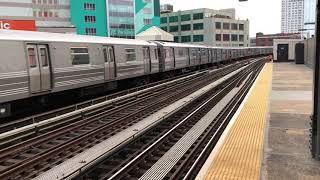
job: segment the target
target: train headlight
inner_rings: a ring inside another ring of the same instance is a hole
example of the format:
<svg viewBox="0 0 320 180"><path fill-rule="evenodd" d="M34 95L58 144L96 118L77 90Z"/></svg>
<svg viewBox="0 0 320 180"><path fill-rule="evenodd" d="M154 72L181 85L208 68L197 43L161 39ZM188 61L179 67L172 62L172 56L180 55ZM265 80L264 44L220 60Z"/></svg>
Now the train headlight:
<svg viewBox="0 0 320 180"><path fill-rule="evenodd" d="M1 108L0 110L0 114L5 114L6 113L6 109L5 108Z"/></svg>

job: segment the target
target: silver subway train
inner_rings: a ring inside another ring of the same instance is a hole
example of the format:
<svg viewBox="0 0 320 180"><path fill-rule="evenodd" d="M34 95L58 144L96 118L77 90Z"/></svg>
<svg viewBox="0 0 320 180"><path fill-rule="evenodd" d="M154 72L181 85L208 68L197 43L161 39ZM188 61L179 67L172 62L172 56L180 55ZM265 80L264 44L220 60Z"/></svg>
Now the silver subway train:
<svg viewBox="0 0 320 180"><path fill-rule="evenodd" d="M71 90L75 90L107 84L106 88L111 88L115 87L117 82L121 80L143 77L156 74L161 75L164 73L176 71L183 71L197 67L204 66L208 66L226 61L262 55L267 55L272 53L272 48L269 47L251 48L212 47L197 45L172 43L166 42L121 39L101 37L37 32L13 31L0 30L0 48L1 54L0 77L0 118L11 116L14 110L13 103L18 104L22 101L28 99L29 101L35 98L44 97L57 93Z"/></svg>

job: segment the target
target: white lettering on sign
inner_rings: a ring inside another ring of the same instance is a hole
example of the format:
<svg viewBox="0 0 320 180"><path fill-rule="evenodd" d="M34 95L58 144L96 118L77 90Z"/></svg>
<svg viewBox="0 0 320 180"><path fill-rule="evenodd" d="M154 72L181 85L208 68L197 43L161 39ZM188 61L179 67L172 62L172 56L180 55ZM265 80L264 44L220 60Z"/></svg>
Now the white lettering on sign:
<svg viewBox="0 0 320 180"><path fill-rule="evenodd" d="M0 29L8 29L9 30L11 28L9 23L8 23L1 21L0 22Z"/></svg>

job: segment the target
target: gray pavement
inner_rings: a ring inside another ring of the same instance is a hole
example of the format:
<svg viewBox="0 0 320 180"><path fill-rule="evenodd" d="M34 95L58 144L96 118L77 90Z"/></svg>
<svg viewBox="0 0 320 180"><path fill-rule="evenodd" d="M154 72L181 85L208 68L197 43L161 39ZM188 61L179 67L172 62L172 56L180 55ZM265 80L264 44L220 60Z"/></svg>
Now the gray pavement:
<svg viewBox="0 0 320 180"><path fill-rule="evenodd" d="M312 112L312 92L313 74L312 70L304 65L296 65L292 63L275 63L273 67L273 75L272 90L270 98L269 118L265 143L265 148L262 175L262 179L271 180L289 180L301 179L320 180L320 162L312 159L309 149L309 140L310 116Z"/></svg>

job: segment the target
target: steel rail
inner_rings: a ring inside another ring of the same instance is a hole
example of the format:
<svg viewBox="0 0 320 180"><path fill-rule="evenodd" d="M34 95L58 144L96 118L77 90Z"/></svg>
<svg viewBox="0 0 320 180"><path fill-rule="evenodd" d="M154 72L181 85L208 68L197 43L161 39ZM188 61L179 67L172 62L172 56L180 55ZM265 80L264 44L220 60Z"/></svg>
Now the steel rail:
<svg viewBox="0 0 320 180"><path fill-rule="evenodd" d="M124 167L128 167L129 165L126 161L122 162L127 164L125 165L124 163ZM242 77L238 77L239 80L237 81L241 81L244 80L240 78ZM136 160L137 158L139 157L134 154ZM150 147L150 146L146 148L148 149L152 148ZM122 165L118 165L118 167L122 167ZM235 84L240 84L238 82ZM143 148L146 146L141 147ZM172 131L171 129L170 133ZM157 143L159 141L158 139ZM121 159L117 160L120 161L120 160ZM122 169L124 169L123 167ZM109 169L108 171L110 171Z"/></svg>

